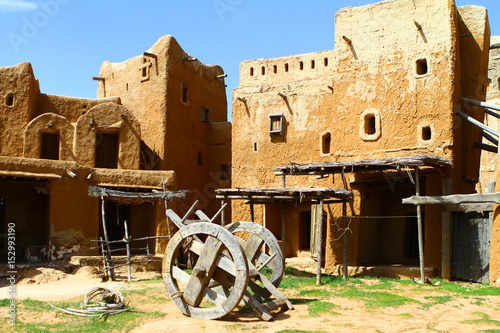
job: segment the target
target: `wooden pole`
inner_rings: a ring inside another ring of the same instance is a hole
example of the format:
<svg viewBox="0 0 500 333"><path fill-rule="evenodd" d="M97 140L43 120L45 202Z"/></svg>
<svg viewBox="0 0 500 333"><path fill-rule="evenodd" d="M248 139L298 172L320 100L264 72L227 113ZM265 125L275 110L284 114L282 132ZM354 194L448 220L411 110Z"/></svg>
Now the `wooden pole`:
<svg viewBox="0 0 500 333"><path fill-rule="evenodd" d="M221 213L221 226L225 226L226 224L226 215L225 208ZM224 201L223 199L221 202L221 207L225 207L224 206L226 203L225 199Z"/></svg>
<svg viewBox="0 0 500 333"><path fill-rule="evenodd" d="M418 235L419 255L420 267L421 283L425 283L424 257L423 231L422 224L422 219L421 206L420 203L417 207L417 213ZM419 197L420 195L419 168L415 168L415 178L416 192L416 196Z"/></svg>
<svg viewBox="0 0 500 333"><path fill-rule="evenodd" d="M348 246L347 239L347 234L348 236L347 229L347 203L344 199L343 204L343 224L344 228L343 233L343 240L344 244L343 253L343 263L344 261L343 270L343 275L344 279L347 279L348 275L348 251L347 244Z"/></svg>
<svg viewBox="0 0 500 333"><path fill-rule="evenodd" d="M323 227L323 208L324 202L322 198L318 206L316 214L316 218L318 227L318 240L317 245L318 246L317 253L318 251L317 260L317 276L316 283L318 286L321 285L321 278L322 256L322 249Z"/></svg>
<svg viewBox="0 0 500 333"><path fill-rule="evenodd" d="M443 279L450 281L451 279L451 212L443 210L442 217L442 270L441 275ZM448 178L442 180L442 195L450 195L452 192L452 180Z"/></svg>
<svg viewBox="0 0 500 333"><path fill-rule="evenodd" d="M102 221L103 231L105 239L107 250L106 257L109 264L109 268L110 280L115 281L114 267L114 263L111 260L111 248L109 242L108 234L106 224L105 203L106 203L104 194L101 198L102 203L101 207Z"/></svg>
<svg viewBox="0 0 500 333"><path fill-rule="evenodd" d="M282 241L282 248L283 258L286 258L286 254L285 250L286 250L285 246L286 240L285 242L286 236L286 220L285 215L286 211L285 209L285 205L283 202L282 207L282 233L281 237Z"/></svg>
<svg viewBox="0 0 500 333"><path fill-rule="evenodd" d="M124 222L125 236L126 251L127 255L128 276L128 282L132 281L131 280L131 262L130 243L130 237L128 231L128 222L125 218ZM148 242L149 242L149 240L145 240Z"/></svg>
<svg viewBox="0 0 500 333"><path fill-rule="evenodd" d="M255 222L254 213L254 204L252 200L250 198L250 204L249 202L250 210L250 220L251 222Z"/></svg>

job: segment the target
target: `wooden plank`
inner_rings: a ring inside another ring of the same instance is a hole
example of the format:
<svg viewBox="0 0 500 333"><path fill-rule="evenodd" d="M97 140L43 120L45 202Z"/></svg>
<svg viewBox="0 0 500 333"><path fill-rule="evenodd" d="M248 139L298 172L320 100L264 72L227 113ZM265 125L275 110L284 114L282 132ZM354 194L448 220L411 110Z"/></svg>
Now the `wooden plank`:
<svg viewBox="0 0 500 333"><path fill-rule="evenodd" d="M215 263L216 266L222 269L233 276L237 275L236 274L236 269L233 261L228 257L224 254L222 252L216 260ZM197 240L193 240L193 241L190 246L190 251L198 255L201 255L202 249L203 251L204 244Z"/></svg>
<svg viewBox="0 0 500 333"><path fill-rule="evenodd" d="M247 260L252 261L256 258L257 254L262 246L264 242L264 241L259 235L255 234L251 234L246 242L246 243L243 248L246 256L247 256Z"/></svg>
<svg viewBox="0 0 500 333"><path fill-rule="evenodd" d="M222 243L217 238L209 236L204 244L203 249L195 266L183 296L184 301L191 306L198 307L203 299L203 291L208 284L216 267L216 260L222 250Z"/></svg>
<svg viewBox="0 0 500 333"><path fill-rule="evenodd" d="M262 305L270 312L278 308L280 308L286 306L286 301L283 299L276 299Z"/></svg>
<svg viewBox="0 0 500 333"><path fill-rule="evenodd" d="M199 210L198 209L195 213L201 221L198 222L211 222L211 220L203 211Z"/></svg>
<svg viewBox="0 0 500 333"><path fill-rule="evenodd" d="M500 193L483 193L479 194L461 194L442 196L419 196L419 195L404 199L401 201L405 204L421 205L422 204L439 204L448 205L453 204L476 203L496 203L500 204Z"/></svg>

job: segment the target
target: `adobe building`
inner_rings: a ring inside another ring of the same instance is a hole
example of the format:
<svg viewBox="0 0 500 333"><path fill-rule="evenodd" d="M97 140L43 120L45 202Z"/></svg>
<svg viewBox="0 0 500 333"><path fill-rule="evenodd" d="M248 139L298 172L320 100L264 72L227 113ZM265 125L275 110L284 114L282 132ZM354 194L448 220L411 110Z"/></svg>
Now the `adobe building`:
<svg viewBox="0 0 500 333"><path fill-rule="evenodd" d="M184 214L195 199L200 201L198 208L213 216L220 207L220 203L214 200L214 189L219 188L230 187L231 139L231 123L227 121L227 104L223 68L215 65L206 65L184 52L175 39L171 36L163 36L147 52L121 63L104 62L101 67L99 78L98 98L119 97L123 105L132 111L141 125L143 146L155 160L147 167L156 170L173 170L176 174L177 188L191 191L179 206L179 213Z"/></svg>
<svg viewBox="0 0 500 333"><path fill-rule="evenodd" d="M159 192L192 189L191 196L203 200L203 207L210 213L210 189L229 185L230 143L231 126L226 120L226 101L222 68L215 66L206 66L185 53L171 36L162 37L147 53L121 64L104 63L101 72L98 99L90 99L51 95L41 93L31 65L26 63L0 69L0 224L4 233L0 241L0 257L7 261L7 231L9 226L15 226L17 262L46 259L48 248L57 248L51 259L58 258L67 250L75 254L96 254L97 250L90 249L103 234L101 217L102 203L100 199L89 195L89 187L93 186L130 192ZM107 212L107 229L110 240L123 239L124 220L128 221L130 236L136 237L168 235L163 199L155 203L123 204L106 199L104 207ZM163 242L152 241L151 248L158 253L163 252ZM180 209L176 200L169 202L169 208ZM217 202L212 210L219 208Z"/></svg>
<svg viewBox="0 0 500 333"><path fill-rule="evenodd" d="M418 249L417 211L415 206L402 204L402 200L415 194L415 181L418 176L420 194L430 196L459 193L473 193L479 176L480 150L474 148L473 141L480 141L479 130L458 115L458 110L482 122L483 109L461 102L461 96L484 102L486 96L490 34L486 8L474 6L456 7L453 0L388 0L371 5L341 9L335 15L335 48L328 51L241 62L239 87L233 91L232 189L296 188L300 198L291 203L274 200L272 195L261 201L256 200L252 210L241 200L232 202L232 221L253 219L269 228L280 240L285 240L287 257L315 249L317 203L303 202L307 189L343 189L352 193L352 200L341 198L348 205L343 213L343 205L325 197L323 209L325 269L336 273L347 258L350 274L372 274L392 276L418 275L419 254ZM452 263L450 226L442 218L444 207L422 206L425 269L429 276L455 277L454 266L467 263ZM414 172L419 162L419 175Z"/></svg>

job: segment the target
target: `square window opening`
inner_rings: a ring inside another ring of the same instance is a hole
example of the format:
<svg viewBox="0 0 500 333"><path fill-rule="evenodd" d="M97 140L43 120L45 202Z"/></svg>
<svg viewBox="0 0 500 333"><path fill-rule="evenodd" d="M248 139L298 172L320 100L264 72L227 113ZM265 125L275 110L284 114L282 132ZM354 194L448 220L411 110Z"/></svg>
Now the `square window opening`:
<svg viewBox="0 0 500 333"><path fill-rule="evenodd" d="M96 135L95 168L104 168L115 169L118 167L119 139L119 133L107 133L98 132Z"/></svg>
<svg viewBox="0 0 500 333"><path fill-rule="evenodd" d="M422 140L427 141L431 140L432 138L432 131L430 126L424 126L426 127L422 127Z"/></svg>
<svg viewBox="0 0 500 333"><path fill-rule="evenodd" d="M418 59L416 63L416 69L417 75L424 75L428 73L428 66L427 59Z"/></svg>

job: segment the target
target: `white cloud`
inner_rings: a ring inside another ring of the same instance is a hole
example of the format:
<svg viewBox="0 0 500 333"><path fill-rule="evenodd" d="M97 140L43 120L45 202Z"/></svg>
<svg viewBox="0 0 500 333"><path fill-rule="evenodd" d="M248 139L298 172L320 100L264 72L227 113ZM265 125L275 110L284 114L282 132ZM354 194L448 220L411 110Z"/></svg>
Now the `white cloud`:
<svg viewBox="0 0 500 333"><path fill-rule="evenodd" d="M11 12L28 11L32 11L38 9L38 5L35 3L23 0L0 0L0 12Z"/></svg>

